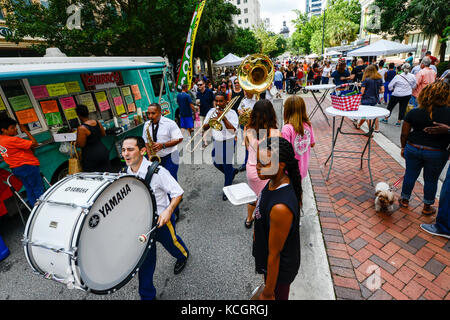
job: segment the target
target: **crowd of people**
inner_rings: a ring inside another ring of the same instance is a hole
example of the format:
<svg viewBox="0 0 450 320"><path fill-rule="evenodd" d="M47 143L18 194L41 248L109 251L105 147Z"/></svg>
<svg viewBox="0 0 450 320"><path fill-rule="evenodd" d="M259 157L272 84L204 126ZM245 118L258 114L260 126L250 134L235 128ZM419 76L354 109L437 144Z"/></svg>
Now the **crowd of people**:
<svg viewBox="0 0 450 320"><path fill-rule="evenodd" d="M193 134L195 120L199 117L203 149L208 145L210 138L206 133L211 129L213 165L224 175L224 186L230 186L238 172L245 171L248 184L257 196L257 201L248 204L244 227L250 229L254 226L253 253L256 271L264 275L265 287L259 299L288 299L291 284L298 272L300 264L300 246L299 223L302 204L302 181L307 175L311 148L315 145L313 126L308 117L304 99L298 95L291 95L284 101L283 126L279 128L272 101L273 95L270 87L257 100L253 93L242 90L234 73L214 84L204 76L195 78L190 90L187 85L183 85L177 99L180 110L180 124L163 116L159 103L152 103L147 109L148 120L144 125L142 137L127 137L122 144L122 155L127 165L121 171L145 179L151 169L152 181L146 181L154 192L159 216L155 238L176 260L173 273L179 274L185 267L189 257L189 249L175 230L184 191L178 182L179 156L178 146L183 140L183 129ZM293 83L288 80L293 77L311 84L329 83L331 77L336 85L351 82L360 83L363 104L374 106L384 101L391 113L397 103L401 105L397 125L403 120L401 137L402 155L407 162L400 202L400 207L407 207L418 175L424 168L424 216L437 213L433 206L437 189L437 180L448 159L450 116L450 86L447 78L437 81L432 58L425 56L420 63L420 71L413 73L410 62L405 61L400 68L391 63L386 69L383 61L369 65L359 58L351 68L343 60L334 68L329 61L319 63L291 62L286 68L275 62L276 72L273 85L280 91L289 91ZM37 142L26 129L21 127L30 140L25 140L17 137L16 121L10 119L0 121L0 145L9 152L4 158L18 177L28 182L25 186L30 204L34 203L43 191L37 158L31 153ZM101 124L88 118L86 106L78 106L76 110L82 124L79 128L76 145L83 148L86 158L83 167L95 171L106 171L110 169L109 160L103 157L104 151L100 138L106 134ZM153 279L156 263L156 249L153 245L139 271L139 293L142 299L154 299L156 295ZM442 189L437 223L421 226L426 232L449 237L449 171ZM246 152L244 164L238 168L233 167L238 133L242 130ZM162 160L156 167L144 156L155 152ZM251 109L246 125L239 126L239 115ZM417 108L406 113L406 107L411 99ZM227 113L223 111L233 98L234 105ZM219 120L221 127L211 126L211 120ZM359 129L363 122L354 125ZM223 192L223 201L228 199ZM375 131L380 130L376 122Z"/></svg>

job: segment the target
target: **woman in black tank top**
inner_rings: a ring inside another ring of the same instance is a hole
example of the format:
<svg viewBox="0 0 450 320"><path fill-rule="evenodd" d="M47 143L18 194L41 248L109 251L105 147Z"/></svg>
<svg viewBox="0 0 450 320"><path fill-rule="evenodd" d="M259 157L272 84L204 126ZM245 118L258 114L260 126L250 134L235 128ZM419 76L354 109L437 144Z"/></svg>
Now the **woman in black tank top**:
<svg viewBox="0 0 450 320"><path fill-rule="evenodd" d="M81 121L82 125L78 127L77 134L77 139L76 146L82 148L81 164L82 166L83 172L110 172L111 169L108 150L101 141L101 138L106 135L105 130L98 121L94 122L88 118L89 114L87 107L83 105L77 105L76 111L78 116Z"/></svg>
<svg viewBox="0 0 450 320"><path fill-rule="evenodd" d="M299 228L301 199L302 195L301 180L297 162L292 146L286 139L279 137L266 138L259 146L256 169L260 180L269 180L259 196L254 214L255 218L253 252L255 263L256 273L264 274L265 282L265 288L258 299L267 299L288 300L290 285L297 275L300 265L300 237Z"/></svg>

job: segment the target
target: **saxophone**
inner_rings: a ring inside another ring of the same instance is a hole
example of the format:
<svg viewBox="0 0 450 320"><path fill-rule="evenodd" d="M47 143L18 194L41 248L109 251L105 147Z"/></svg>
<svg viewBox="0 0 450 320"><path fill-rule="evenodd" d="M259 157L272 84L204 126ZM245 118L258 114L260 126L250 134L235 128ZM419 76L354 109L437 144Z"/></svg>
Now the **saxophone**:
<svg viewBox="0 0 450 320"><path fill-rule="evenodd" d="M147 134L149 149L151 149L147 152L149 152L149 160L152 162L156 161L160 163L161 162L161 158L153 151L153 147L154 143L153 139L152 139L149 131L150 123L149 124L147 127Z"/></svg>
<svg viewBox="0 0 450 320"><path fill-rule="evenodd" d="M245 127L248 123L250 120L250 118L252 110L251 108L244 108L242 113L239 116L239 125L243 126Z"/></svg>

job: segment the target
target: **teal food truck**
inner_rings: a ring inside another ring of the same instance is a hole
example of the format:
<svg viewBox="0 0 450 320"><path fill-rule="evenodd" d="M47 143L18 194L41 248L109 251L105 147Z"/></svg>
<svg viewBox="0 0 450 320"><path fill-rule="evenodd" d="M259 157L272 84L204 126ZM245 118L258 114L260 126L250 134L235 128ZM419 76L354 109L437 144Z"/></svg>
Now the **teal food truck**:
<svg viewBox="0 0 450 320"><path fill-rule="evenodd" d="M161 57L59 57L25 58L0 58L0 113L5 113L10 117L27 126L40 145L34 152L40 162L40 170L49 182L53 183L67 175L69 155L64 150L64 145L76 139L75 131L80 123L75 112L76 104L85 104L90 112L90 118L99 120L104 126L108 134L102 139L109 152L110 160L120 156L120 144L125 136L142 135L143 122L147 108L151 103L159 102L162 107L163 115L172 119L177 119L179 111L176 102L176 92L173 72L167 60ZM0 168L9 170L8 165L1 160ZM20 136L25 137L19 130Z"/></svg>

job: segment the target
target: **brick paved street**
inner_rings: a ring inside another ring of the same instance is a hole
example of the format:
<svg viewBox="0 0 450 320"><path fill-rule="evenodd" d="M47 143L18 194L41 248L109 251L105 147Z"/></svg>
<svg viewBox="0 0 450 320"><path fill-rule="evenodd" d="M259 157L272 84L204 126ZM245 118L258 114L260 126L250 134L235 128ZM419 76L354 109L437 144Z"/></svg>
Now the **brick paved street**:
<svg viewBox="0 0 450 320"><path fill-rule="evenodd" d="M329 180L325 181L329 166L324 164L331 151L331 130L320 111L314 115L312 122L315 134L316 145L312 150L309 171L315 196L337 299L368 299L372 300L397 299L405 299L450 300L450 241L444 238L430 235L419 228L420 223L433 223L436 215L429 217L421 215L422 206L423 186L417 181L408 209L400 208L396 202L396 211L391 215L375 212L374 203L374 188L370 184L367 160L360 171L360 161L356 159L335 159ZM395 183L404 173L404 168L381 147L372 140L371 166L374 184L381 181ZM368 138L361 136L349 136L339 135L337 149L361 150ZM350 119L345 118L343 128L344 132L357 132ZM303 95L310 113L314 105L314 99ZM395 195L400 197L401 183ZM324 109L331 104L327 100L324 103ZM438 206L437 199L434 207Z"/></svg>

